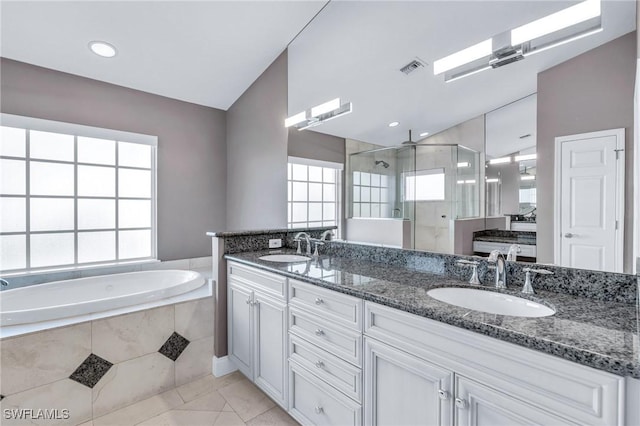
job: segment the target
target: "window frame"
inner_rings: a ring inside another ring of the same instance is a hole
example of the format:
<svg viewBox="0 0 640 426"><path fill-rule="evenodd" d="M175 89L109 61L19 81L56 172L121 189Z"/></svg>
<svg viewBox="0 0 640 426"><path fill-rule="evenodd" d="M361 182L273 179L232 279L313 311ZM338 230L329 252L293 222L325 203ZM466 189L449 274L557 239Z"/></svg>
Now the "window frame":
<svg viewBox="0 0 640 426"><path fill-rule="evenodd" d="M0 126L26 129L24 157L0 155L1 159L25 161L25 194L1 194L2 199L17 198L25 200L25 227L23 232L1 232L1 236L14 235L25 235L25 268L2 270L4 276L30 275L54 270L58 271L82 269L115 265L142 263L157 261L158 246L157 211L157 157L158 137L154 136L123 131L14 115L2 113L0 117ZM73 195L31 195L30 167L32 162L52 164L73 165ZM56 199L73 200L73 229L32 231L30 206L33 199ZM73 234L73 263L32 267L31 235L52 235L55 234ZM30 131L38 131L56 133L73 136L73 160L58 160L34 158L30 157ZM82 166L109 168L114 171L114 196L79 196L78 170ZM78 216L79 200L114 200L114 228L80 229ZM108 260L83 262L79 262L79 234L93 232L114 232L114 259ZM78 140L83 137L109 140L114 142L115 157L113 165L78 161ZM151 205L150 227L141 227L119 228L119 202L128 200L148 200ZM119 259L119 245L120 231L150 230L150 256L146 257ZM150 197L119 197L119 170L145 170L150 172ZM136 144L149 146L151 158L149 167L120 166L118 156L119 142Z"/></svg>

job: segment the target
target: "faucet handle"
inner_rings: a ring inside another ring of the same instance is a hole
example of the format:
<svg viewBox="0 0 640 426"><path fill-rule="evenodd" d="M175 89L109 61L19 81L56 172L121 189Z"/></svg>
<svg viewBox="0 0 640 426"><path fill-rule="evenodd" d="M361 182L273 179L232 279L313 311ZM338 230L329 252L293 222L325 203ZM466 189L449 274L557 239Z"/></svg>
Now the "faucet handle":
<svg viewBox="0 0 640 426"><path fill-rule="evenodd" d="M463 259L461 259L456 261L457 264L463 266L478 266L480 262L476 261L471 261Z"/></svg>
<svg viewBox="0 0 640 426"><path fill-rule="evenodd" d="M547 275L552 275L555 274L551 271L543 269L530 269L530 271L538 274Z"/></svg>
<svg viewBox="0 0 640 426"><path fill-rule="evenodd" d="M320 241L313 240L315 241L313 241L315 244L315 249L313 255L315 258L319 257L318 248L319 245L324 245L324 242Z"/></svg>

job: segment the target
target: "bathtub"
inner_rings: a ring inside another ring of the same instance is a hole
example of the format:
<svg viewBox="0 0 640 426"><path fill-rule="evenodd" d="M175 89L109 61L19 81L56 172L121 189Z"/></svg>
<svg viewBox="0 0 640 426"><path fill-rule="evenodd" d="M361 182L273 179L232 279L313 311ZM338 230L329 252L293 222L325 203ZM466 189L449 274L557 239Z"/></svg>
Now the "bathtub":
<svg viewBox="0 0 640 426"><path fill-rule="evenodd" d="M205 278L197 271L177 270L154 270L137 272L115 274L59 281L19 288L0 292L0 326L9 329L16 325L40 322L52 322L71 317L82 318L92 314L107 311L118 313L128 311L124 308L133 306L158 305L158 301L169 300L185 293L194 291L205 284Z"/></svg>

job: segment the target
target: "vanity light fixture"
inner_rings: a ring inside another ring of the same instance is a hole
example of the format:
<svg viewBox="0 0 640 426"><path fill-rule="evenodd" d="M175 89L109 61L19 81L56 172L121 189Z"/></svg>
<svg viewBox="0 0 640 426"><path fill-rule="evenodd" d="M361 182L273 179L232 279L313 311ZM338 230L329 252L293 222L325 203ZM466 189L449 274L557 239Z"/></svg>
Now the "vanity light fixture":
<svg viewBox="0 0 640 426"><path fill-rule="evenodd" d="M530 160L534 160L537 158L537 154L535 152L534 154L530 154L522 155L515 156L514 160L517 162L525 161Z"/></svg>
<svg viewBox="0 0 640 426"><path fill-rule="evenodd" d="M420 137L425 137L429 135L429 132L422 132L424 133L420 133L419 136Z"/></svg>
<svg viewBox="0 0 640 426"><path fill-rule="evenodd" d="M399 125L400 123L397 121L395 121L390 123L389 122L388 127L395 127Z"/></svg>
<svg viewBox="0 0 640 426"><path fill-rule="evenodd" d="M458 162L457 164L457 168L467 168L471 166L470 162Z"/></svg>
<svg viewBox="0 0 640 426"><path fill-rule="evenodd" d="M484 181L486 181L486 183L498 183L499 181L499 179L497 178L488 178Z"/></svg>
<svg viewBox="0 0 640 426"><path fill-rule="evenodd" d="M457 184L475 184L476 182L475 178L474 180L459 180L458 179Z"/></svg>
<svg viewBox="0 0 640 426"><path fill-rule="evenodd" d="M497 158L489 160L489 164L493 164L492 165L496 164L500 164L511 163L512 159L511 157L500 157L502 158Z"/></svg>
<svg viewBox="0 0 640 426"><path fill-rule="evenodd" d="M492 51L492 39L488 39L479 43L452 54L436 61L433 64L434 76L482 58L491 55Z"/></svg>
<svg viewBox="0 0 640 426"><path fill-rule="evenodd" d="M340 98L336 98L332 100L296 114L285 119L284 123L286 127L295 127L299 130L302 130L319 125L338 117L352 112L352 103L348 102L348 103L341 104Z"/></svg>
<svg viewBox="0 0 640 426"><path fill-rule="evenodd" d="M522 181L526 181L535 180L535 175L522 175L521 178Z"/></svg>
<svg viewBox="0 0 640 426"><path fill-rule="evenodd" d="M88 45L91 51L97 55L102 57L109 58L113 57L117 54L116 48L112 45L106 42L102 41L91 41Z"/></svg>

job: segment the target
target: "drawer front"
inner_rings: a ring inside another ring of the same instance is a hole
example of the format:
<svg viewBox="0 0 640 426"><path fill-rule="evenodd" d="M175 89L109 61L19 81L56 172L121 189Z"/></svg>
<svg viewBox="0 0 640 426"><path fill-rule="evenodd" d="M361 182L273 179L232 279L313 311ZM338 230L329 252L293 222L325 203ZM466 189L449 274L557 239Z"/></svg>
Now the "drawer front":
<svg viewBox="0 0 640 426"><path fill-rule="evenodd" d="M290 361L290 414L304 425L327 425L356 426L361 424L361 406L348 398L344 397L340 392L324 383L295 362Z"/></svg>
<svg viewBox="0 0 640 426"><path fill-rule="evenodd" d="M543 407L550 412L580 424L599 425L616 425L622 423L623 414L618 407L624 383L624 378L581 365L546 354L469 331L370 302L365 302L365 334L376 339L466 376L487 384L511 396Z"/></svg>
<svg viewBox="0 0 640 426"><path fill-rule="evenodd" d="M362 353L362 334L351 329L346 328L306 312L294 307L290 307L290 316L289 321L291 333L307 340L324 349L330 353L339 357L359 367L361 366Z"/></svg>
<svg viewBox="0 0 640 426"><path fill-rule="evenodd" d="M289 355L290 359L296 362L309 370L322 379L358 402L361 402L362 394L362 370L302 339L294 335L290 335Z"/></svg>
<svg viewBox="0 0 640 426"><path fill-rule="evenodd" d="M235 280L250 285L255 288L282 300L286 299L286 278L281 276L263 271L234 262L228 262L228 276L230 280Z"/></svg>
<svg viewBox="0 0 640 426"><path fill-rule="evenodd" d="M329 318L337 322L341 325L360 331L362 330L362 312L363 300L333 291L321 288L311 284L289 279L289 300L290 304L312 311L324 318Z"/></svg>

